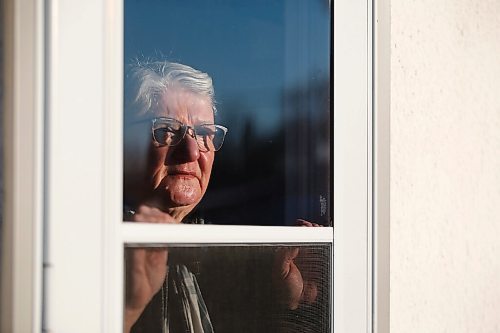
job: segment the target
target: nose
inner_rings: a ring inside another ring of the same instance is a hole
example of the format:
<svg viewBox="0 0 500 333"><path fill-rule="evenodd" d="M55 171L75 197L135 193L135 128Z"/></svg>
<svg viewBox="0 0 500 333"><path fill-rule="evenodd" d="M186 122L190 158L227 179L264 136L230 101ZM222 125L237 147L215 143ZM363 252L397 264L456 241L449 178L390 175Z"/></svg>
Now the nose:
<svg viewBox="0 0 500 333"><path fill-rule="evenodd" d="M198 160L200 153L194 132L190 127L188 130L182 141L178 144L169 148L170 158L174 160L174 162L179 163L183 163L190 162Z"/></svg>

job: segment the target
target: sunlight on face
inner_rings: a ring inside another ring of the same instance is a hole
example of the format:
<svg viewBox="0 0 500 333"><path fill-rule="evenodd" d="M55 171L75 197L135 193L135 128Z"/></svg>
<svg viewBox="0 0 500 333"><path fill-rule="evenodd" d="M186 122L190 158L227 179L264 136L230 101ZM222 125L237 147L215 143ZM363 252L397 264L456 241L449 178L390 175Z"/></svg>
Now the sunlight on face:
<svg viewBox="0 0 500 333"><path fill-rule="evenodd" d="M169 147L151 143L149 161L149 173L155 204L165 209L179 209L183 211L183 215L187 215L201 199L206 191L209 182L214 156L214 151L200 152L195 137L194 139L188 132L179 144ZM210 97L196 94L180 87L174 86L168 88L161 97L158 107L154 112L154 117L167 117L176 119L189 126L215 122Z"/></svg>

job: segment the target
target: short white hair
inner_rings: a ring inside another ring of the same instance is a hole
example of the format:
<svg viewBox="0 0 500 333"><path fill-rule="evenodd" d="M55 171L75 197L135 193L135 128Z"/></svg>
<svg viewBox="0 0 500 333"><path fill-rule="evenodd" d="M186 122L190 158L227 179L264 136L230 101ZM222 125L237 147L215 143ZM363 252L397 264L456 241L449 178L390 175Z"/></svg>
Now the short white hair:
<svg viewBox="0 0 500 333"><path fill-rule="evenodd" d="M183 64L166 61L138 61L131 66L130 77L135 89L133 99L134 106L136 116L144 115L154 107L156 106L160 98L165 92L167 88L176 85L186 89L196 94L209 97L214 114L216 113L215 100L215 95L211 77L205 73Z"/></svg>

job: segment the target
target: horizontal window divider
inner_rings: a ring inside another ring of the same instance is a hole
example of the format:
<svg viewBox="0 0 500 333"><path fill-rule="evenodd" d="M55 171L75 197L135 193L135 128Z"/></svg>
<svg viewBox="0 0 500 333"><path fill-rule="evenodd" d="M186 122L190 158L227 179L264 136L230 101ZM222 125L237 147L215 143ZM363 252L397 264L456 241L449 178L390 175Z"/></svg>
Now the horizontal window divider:
<svg viewBox="0 0 500 333"><path fill-rule="evenodd" d="M260 226L239 226L217 225L199 225L143 223L125 222L122 225L122 239L123 243L132 244L224 244L261 244L294 243L333 243L333 227L292 227Z"/></svg>

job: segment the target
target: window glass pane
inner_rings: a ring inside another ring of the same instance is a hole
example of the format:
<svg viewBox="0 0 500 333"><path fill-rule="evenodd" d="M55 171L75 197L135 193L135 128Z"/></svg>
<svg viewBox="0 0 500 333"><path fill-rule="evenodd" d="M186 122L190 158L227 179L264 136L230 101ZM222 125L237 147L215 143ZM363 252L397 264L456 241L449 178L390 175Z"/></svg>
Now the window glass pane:
<svg viewBox="0 0 500 333"><path fill-rule="evenodd" d="M132 332L213 332L223 333L243 332L330 332L331 324L331 249L330 244L303 244L238 246L136 247L125 248L126 284L125 297L126 301L125 318L126 327L132 326Z"/></svg>
<svg viewBox="0 0 500 333"><path fill-rule="evenodd" d="M142 205L169 213L175 221L192 220L221 224L294 225L298 218L324 225L331 224L330 62L330 5L328 0L234 1L125 0L125 87L124 204L125 220L144 221L148 218L157 221L166 220L149 209L147 214L134 215ZM202 125L215 123L224 127Z"/></svg>

